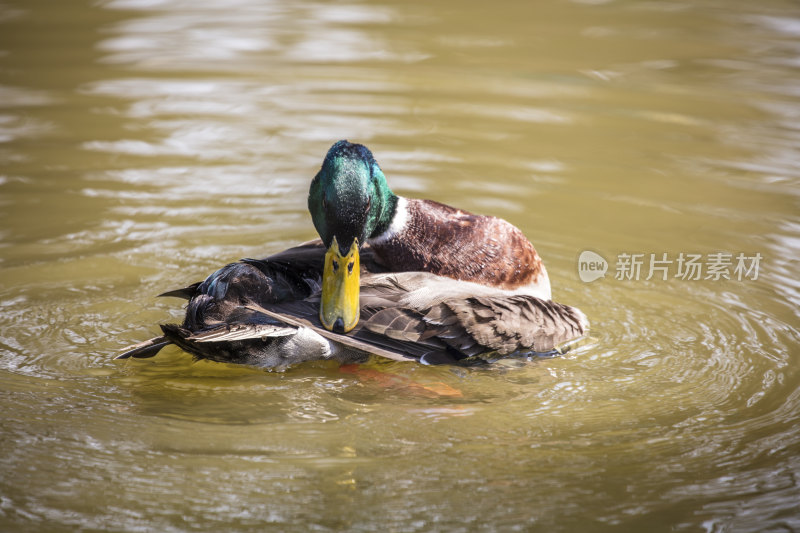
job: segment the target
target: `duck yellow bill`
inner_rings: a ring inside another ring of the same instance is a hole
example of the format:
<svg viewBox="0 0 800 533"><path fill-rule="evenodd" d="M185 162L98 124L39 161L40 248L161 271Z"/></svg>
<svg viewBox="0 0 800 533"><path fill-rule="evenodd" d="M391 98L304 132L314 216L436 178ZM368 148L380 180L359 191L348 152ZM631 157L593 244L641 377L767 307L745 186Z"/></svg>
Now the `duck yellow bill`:
<svg viewBox="0 0 800 533"><path fill-rule="evenodd" d="M348 332L354 328L358 322L360 313L359 300L359 282L360 264L357 238L353 242L348 253L344 257L340 253L338 244L335 237L325 256L322 283L320 319L325 328L332 331L342 328L344 332ZM340 318L342 322L336 326Z"/></svg>

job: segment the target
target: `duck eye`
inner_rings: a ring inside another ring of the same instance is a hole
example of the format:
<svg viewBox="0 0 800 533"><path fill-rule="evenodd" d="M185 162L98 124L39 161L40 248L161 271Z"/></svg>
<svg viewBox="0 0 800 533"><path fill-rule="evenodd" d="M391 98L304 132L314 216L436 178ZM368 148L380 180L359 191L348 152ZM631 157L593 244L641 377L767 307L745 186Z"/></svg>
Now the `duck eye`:
<svg viewBox="0 0 800 533"><path fill-rule="evenodd" d="M328 206L327 198L325 197L323 197L322 202L322 206L324 210L327 210L327 204Z"/></svg>
<svg viewBox="0 0 800 533"><path fill-rule="evenodd" d="M354 266L354 261L350 261L347 266L348 270L348 273L352 274L352 273Z"/></svg>
<svg viewBox="0 0 800 533"><path fill-rule="evenodd" d="M365 209L365 213L368 213L370 209L371 205L371 197L368 197Z"/></svg>
<svg viewBox="0 0 800 533"><path fill-rule="evenodd" d="M338 271L339 265L338 261L334 260L332 262L333 271L334 273Z"/></svg>

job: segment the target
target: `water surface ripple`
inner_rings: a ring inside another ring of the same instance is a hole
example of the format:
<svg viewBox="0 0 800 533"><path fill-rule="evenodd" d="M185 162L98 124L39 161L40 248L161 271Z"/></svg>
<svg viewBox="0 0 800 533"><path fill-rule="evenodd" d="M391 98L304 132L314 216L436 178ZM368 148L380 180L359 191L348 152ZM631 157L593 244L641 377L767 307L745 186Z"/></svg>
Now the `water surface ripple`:
<svg viewBox="0 0 800 533"><path fill-rule="evenodd" d="M19 531L88 529L117 530L435 531L596 530L659 531L788 531L800 529L800 333L800 151L799 16L791 2L700 1L638 2L423 2L320 3L108 0L80 6L32 0L0 4L0 450L0 529ZM152 360L113 362L119 348L157 333L157 323L181 320L181 303L154 295L201 279L227 261L267 255L315 236L305 207L308 184L329 145L342 137L371 146L396 192L505 217L531 237L547 264L557 300L580 307L592 321L592 342L560 358L503 360L489 367L455 368L372 360L354 373L323 361L277 372L200 362L171 347ZM678 255L721 253L762 255L757 279L683 279L675 276ZM620 253L671 258L669 278L615 279ZM588 249L610 261L607 277L585 284L578 277L577 258Z"/></svg>

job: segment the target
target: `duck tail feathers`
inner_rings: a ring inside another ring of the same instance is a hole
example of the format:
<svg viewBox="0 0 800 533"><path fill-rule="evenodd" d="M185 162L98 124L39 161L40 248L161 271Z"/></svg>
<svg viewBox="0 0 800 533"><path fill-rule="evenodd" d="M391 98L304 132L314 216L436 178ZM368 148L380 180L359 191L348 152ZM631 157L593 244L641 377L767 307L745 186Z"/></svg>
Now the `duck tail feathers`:
<svg viewBox="0 0 800 533"><path fill-rule="evenodd" d="M141 358L148 358L153 357L159 353L162 348L173 343L163 335L159 337L156 337L143 342L129 346L119 355L114 359Z"/></svg>
<svg viewBox="0 0 800 533"><path fill-rule="evenodd" d="M169 291L159 294L158 297L175 297L184 299L189 300L195 295L199 286L202 282L198 282L183 288Z"/></svg>

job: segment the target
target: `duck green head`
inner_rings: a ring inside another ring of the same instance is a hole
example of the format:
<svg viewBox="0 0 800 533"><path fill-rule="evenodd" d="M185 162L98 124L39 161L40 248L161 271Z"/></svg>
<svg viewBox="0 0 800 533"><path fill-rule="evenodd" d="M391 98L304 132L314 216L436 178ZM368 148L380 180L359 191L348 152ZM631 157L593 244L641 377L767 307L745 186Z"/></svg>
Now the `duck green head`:
<svg viewBox="0 0 800 533"><path fill-rule="evenodd" d="M308 206L315 227L327 250L323 275L320 317L323 324L327 329L343 333L352 330L359 320L359 248L368 239L379 235L388 229L394 215L398 199L389 188L384 175L369 149L362 145L343 140L334 144L327 153L320 170L311 182L308 200Z"/></svg>

